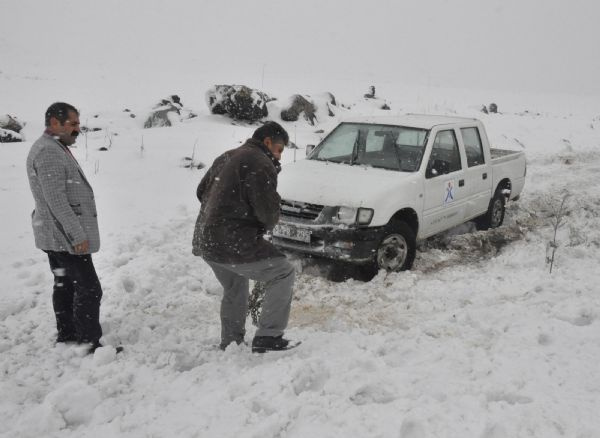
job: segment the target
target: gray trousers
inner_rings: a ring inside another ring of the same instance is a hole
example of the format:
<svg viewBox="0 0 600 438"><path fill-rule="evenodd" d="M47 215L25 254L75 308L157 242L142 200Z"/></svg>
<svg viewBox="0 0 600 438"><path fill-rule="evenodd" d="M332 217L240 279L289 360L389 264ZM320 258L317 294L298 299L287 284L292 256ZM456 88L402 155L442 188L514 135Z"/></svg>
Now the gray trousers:
<svg viewBox="0 0 600 438"><path fill-rule="evenodd" d="M265 283L265 294L262 305L262 311L258 323L258 329L255 336L281 336L288 324L292 297L292 288L295 277L295 269L284 256L245 264L224 264L206 260L224 289L220 312L221 322L221 345L227 345L232 342L242 342L245 334L245 323L248 309L249 279Z"/></svg>

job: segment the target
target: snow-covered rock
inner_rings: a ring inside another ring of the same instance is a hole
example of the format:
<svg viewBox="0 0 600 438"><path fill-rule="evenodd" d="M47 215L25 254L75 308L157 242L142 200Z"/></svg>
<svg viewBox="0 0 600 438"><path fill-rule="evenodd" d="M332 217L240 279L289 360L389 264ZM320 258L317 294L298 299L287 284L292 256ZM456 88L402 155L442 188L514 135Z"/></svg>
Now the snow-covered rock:
<svg viewBox="0 0 600 438"><path fill-rule="evenodd" d="M252 89L243 85L215 85L206 92L206 101L210 110L213 114L228 115L231 119L253 122L268 116L268 111L266 103L275 100L262 91Z"/></svg>
<svg viewBox="0 0 600 438"><path fill-rule="evenodd" d="M144 124L144 128L172 126L176 124L180 123L184 120L196 117L196 114L192 111L184 107L178 95L173 95L161 100L153 109L147 118Z"/></svg>
<svg viewBox="0 0 600 438"><path fill-rule="evenodd" d="M22 142L23 138L22 134L16 132L11 130L7 129L0 128L0 143L18 142Z"/></svg>
<svg viewBox="0 0 600 438"><path fill-rule="evenodd" d="M296 94L290 98L289 104L282 109L280 116L283 121L297 121L301 113L305 120L312 125L314 125L316 120L316 108L313 102L309 101L306 97Z"/></svg>
<svg viewBox="0 0 600 438"><path fill-rule="evenodd" d="M389 105L387 100L384 99L377 96L375 86L371 85L368 92L363 96L366 102L370 102L373 107L378 109L385 110L389 110L391 109Z"/></svg>
<svg viewBox="0 0 600 438"><path fill-rule="evenodd" d="M26 123L21 122L17 117L7 114L3 116L0 115L0 128L16 132L16 133L20 133Z"/></svg>
<svg viewBox="0 0 600 438"><path fill-rule="evenodd" d="M283 121L294 122L298 120L301 116L306 120L308 124L312 126L320 124L332 117L336 117L340 111L335 96L329 92L325 92L312 95L304 95L296 94L290 97L285 105L281 107L280 116Z"/></svg>

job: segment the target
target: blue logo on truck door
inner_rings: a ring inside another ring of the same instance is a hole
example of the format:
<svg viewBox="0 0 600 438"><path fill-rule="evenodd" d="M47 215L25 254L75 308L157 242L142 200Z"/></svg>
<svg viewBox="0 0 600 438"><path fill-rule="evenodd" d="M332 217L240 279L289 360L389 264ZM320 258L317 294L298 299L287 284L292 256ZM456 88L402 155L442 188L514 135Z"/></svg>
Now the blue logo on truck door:
<svg viewBox="0 0 600 438"><path fill-rule="evenodd" d="M452 203L455 199L455 185L454 180L450 180L445 183L444 204Z"/></svg>

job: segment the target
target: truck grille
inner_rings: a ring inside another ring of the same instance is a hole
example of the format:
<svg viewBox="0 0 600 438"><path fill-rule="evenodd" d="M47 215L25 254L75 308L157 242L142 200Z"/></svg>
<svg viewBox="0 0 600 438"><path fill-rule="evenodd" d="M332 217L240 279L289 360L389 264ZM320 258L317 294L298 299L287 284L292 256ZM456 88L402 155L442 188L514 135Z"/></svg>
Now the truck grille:
<svg viewBox="0 0 600 438"><path fill-rule="evenodd" d="M325 206L293 201L282 200L280 205L280 209L281 215L291 217L312 220L316 219Z"/></svg>

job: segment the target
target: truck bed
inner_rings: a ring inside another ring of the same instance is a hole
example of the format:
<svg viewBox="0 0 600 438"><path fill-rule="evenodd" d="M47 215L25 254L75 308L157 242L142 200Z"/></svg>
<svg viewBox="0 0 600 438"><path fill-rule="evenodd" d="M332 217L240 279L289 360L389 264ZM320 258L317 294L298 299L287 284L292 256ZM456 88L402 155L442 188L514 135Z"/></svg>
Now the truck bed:
<svg viewBox="0 0 600 438"><path fill-rule="evenodd" d="M511 159L507 157L513 155L517 155L522 153L522 151L507 150L505 149L490 148L490 151L491 159L497 162L502 161L506 161L504 160L498 160L505 157L508 159Z"/></svg>

